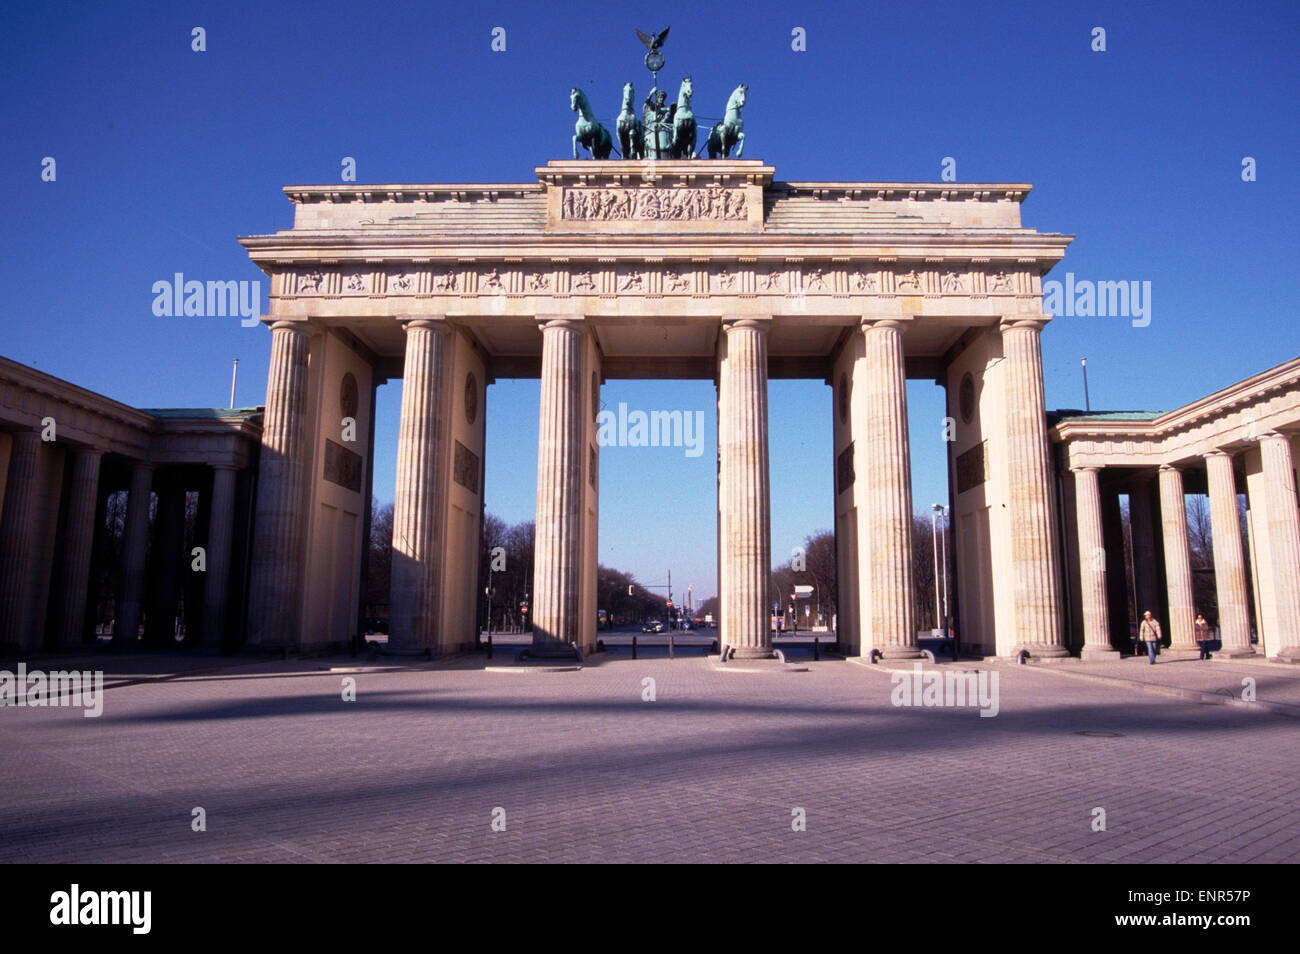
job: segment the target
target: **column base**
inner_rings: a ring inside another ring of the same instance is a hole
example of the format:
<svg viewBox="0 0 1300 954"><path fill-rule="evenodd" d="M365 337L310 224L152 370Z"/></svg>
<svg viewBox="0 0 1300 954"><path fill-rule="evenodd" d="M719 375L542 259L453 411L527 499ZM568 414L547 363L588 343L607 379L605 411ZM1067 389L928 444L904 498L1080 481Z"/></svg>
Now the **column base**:
<svg viewBox="0 0 1300 954"><path fill-rule="evenodd" d="M1116 660L1120 658L1121 654L1116 650L1112 648L1092 647L1085 646L1081 651L1081 657L1084 661L1105 660Z"/></svg>
<svg viewBox="0 0 1300 954"><path fill-rule="evenodd" d="M730 655L731 659L745 660L776 659L775 651L770 647L729 647L732 651Z"/></svg>
<svg viewBox="0 0 1300 954"><path fill-rule="evenodd" d="M918 647L889 647L881 650L881 658L887 660L910 659L920 659L924 658L923 651Z"/></svg>
<svg viewBox="0 0 1300 954"><path fill-rule="evenodd" d="M1011 654L1014 659L1022 650L1027 653L1031 659L1039 660L1046 659L1062 659L1070 657L1070 651L1064 647L1048 645L1037 646L1033 645L1021 645Z"/></svg>
<svg viewBox="0 0 1300 954"><path fill-rule="evenodd" d="M1282 649L1274 656L1269 661L1288 664L1300 664L1300 646L1287 646Z"/></svg>
<svg viewBox="0 0 1300 954"><path fill-rule="evenodd" d="M1181 646L1177 647L1163 648L1159 650L1158 655L1167 657L1173 660L1195 659L1199 660L1201 653L1199 646L1187 647Z"/></svg>
<svg viewBox="0 0 1300 954"><path fill-rule="evenodd" d="M1249 658L1258 655L1255 649L1251 648L1233 648L1227 649L1211 650L1211 656L1232 659L1238 659Z"/></svg>

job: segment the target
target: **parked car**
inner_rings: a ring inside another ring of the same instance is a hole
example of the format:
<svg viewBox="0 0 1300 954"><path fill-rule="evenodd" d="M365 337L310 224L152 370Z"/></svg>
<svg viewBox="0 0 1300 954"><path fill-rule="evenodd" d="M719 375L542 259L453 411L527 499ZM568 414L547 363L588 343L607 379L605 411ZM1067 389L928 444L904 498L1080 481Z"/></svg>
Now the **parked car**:
<svg viewBox="0 0 1300 954"><path fill-rule="evenodd" d="M642 630L643 633L661 633L664 627L662 622L656 620L643 625Z"/></svg>

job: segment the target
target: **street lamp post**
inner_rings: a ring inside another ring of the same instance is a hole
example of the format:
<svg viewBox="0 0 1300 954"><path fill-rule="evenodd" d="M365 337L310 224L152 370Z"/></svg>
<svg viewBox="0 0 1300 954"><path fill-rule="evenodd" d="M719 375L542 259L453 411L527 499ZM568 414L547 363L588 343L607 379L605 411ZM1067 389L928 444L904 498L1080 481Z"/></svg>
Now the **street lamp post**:
<svg viewBox="0 0 1300 954"><path fill-rule="evenodd" d="M935 621L939 623L940 603L940 594L939 587L940 583L939 554L939 546L937 537L936 518L941 509L941 505L935 504L931 506L932 536L932 550L934 566L935 606Z"/></svg>
<svg viewBox="0 0 1300 954"><path fill-rule="evenodd" d="M942 507L942 515L945 524L944 533L940 538L941 559L943 582L943 624L945 639L950 635L950 627L948 603L947 563L946 552L946 540L948 528L948 507Z"/></svg>

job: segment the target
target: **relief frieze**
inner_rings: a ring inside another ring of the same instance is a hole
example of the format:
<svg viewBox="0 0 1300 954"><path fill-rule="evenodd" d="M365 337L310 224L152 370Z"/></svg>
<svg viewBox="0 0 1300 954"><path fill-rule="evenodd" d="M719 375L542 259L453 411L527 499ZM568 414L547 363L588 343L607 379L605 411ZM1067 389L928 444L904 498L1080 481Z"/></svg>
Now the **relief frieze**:
<svg viewBox="0 0 1300 954"><path fill-rule="evenodd" d="M719 187L706 188L643 188L565 189L562 202L563 219L581 221L657 220L710 221L742 221L748 219L747 198L744 190Z"/></svg>

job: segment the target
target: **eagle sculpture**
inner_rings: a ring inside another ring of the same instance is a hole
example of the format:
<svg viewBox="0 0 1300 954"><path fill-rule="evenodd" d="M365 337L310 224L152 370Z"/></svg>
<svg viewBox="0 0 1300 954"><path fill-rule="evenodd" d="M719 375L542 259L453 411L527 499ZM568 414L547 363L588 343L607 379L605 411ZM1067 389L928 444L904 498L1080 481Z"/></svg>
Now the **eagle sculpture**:
<svg viewBox="0 0 1300 954"><path fill-rule="evenodd" d="M669 32L667 28L656 36L648 35L640 30L636 30L637 35L650 52L657 52L663 45Z"/></svg>

